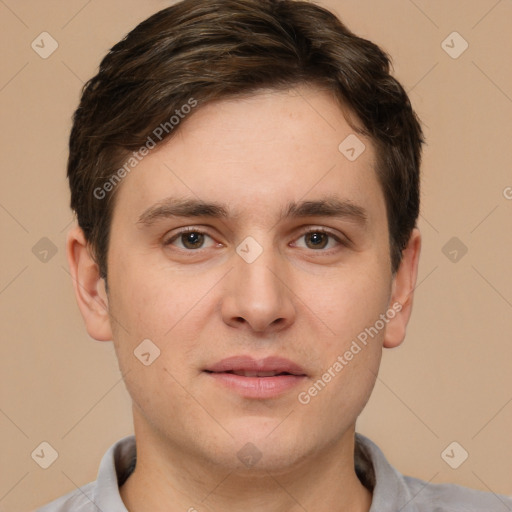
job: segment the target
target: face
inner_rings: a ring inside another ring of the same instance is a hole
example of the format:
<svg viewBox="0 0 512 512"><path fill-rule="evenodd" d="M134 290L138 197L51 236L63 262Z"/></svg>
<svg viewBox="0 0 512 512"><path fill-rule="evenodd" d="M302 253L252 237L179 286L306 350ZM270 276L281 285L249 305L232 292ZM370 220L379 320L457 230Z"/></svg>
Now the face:
<svg viewBox="0 0 512 512"><path fill-rule="evenodd" d="M148 154L121 183L112 219L108 261L108 304L111 333L126 385L133 400L135 431L187 457L235 468L243 467L238 452L242 448L260 459L258 468L277 471L340 445L353 431L355 421L368 399L375 382L385 336L400 319L399 306L392 311L396 283L391 268L385 201L375 173L375 154L371 141L357 134L365 149L355 160L339 150L340 143L354 132L331 97L315 88L299 88L284 92L260 93L249 98L217 102L201 108L182 124L175 136Z"/></svg>

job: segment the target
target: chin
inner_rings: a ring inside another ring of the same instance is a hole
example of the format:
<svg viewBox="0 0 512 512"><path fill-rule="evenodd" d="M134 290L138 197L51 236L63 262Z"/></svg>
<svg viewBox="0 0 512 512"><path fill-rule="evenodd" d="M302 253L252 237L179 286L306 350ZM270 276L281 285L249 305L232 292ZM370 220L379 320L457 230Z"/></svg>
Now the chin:
<svg viewBox="0 0 512 512"><path fill-rule="evenodd" d="M293 422L287 419L283 422L286 415L279 419L253 416L238 419L226 424L226 429L234 436L230 448L217 447L215 451L217 459L216 463L228 466L239 473L255 476L259 474L268 476L268 472L285 472L307 458L309 454L315 451L315 447L311 445L313 437L304 431L299 432ZM226 456L218 460L218 453L224 453Z"/></svg>

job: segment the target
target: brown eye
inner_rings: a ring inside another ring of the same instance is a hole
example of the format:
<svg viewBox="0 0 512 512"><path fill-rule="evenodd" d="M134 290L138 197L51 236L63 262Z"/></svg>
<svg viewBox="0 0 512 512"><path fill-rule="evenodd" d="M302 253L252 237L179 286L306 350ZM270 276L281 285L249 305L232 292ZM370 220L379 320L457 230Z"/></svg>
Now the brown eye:
<svg viewBox="0 0 512 512"><path fill-rule="evenodd" d="M304 235L305 239L311 241L311 246L308 245L309 248L318 249L323 249L328 243L329 236L325 233L321 232L311 232Z"/></svg>
<svg viewBox="0 0 512 512"><path fill-rule="evenodd" d="M199 248L204 242L204 234L196 232L188 232L190 233L180 234L181 240L184 246L189 249L195 249Z"/></svg>
<svg viewBox="0 0 512 512"><path fill-rule="evenodd" d="M164 242L164 246L175 246L183 250L192 251L206 248L204 246L207 238L213 240L208 234L196 229L189 229L180 231ZM215 244L211 244L212 247Z"/></svg>
<svg viewBox="0 0 512 512"><path fill-rule="evenodd" d="M300 236L298 240L305 240L304 245L295 243L300 247L317 251L321 251L325 249L324 253L330 249L334 249L338 246L343 245L347 245L340 238L333 233L319 228L311 229ZM330 242L332 246L329 246Z"/></svg>

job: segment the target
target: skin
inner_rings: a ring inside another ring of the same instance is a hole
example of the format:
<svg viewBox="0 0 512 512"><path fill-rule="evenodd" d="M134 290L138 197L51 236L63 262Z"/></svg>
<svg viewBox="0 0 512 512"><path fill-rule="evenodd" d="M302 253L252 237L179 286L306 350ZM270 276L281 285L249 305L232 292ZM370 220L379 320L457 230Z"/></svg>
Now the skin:
<svg viewBox="0 0 512 512"><path fill-rule="evenodd" d="M80 228L71 229L66 246L78 302L89 334L96 340L114 342L120 368L132 400L138 460L135 471L119 492L129 511L146 512L195 510L288 512L301 510L330 511L369 511L372 495L359 481L354 470L354 426L374 387L383 348L396 347L403 341L411 311L421 243L419 230L414 229L397 273L392 276L385 200L374 170L375 154L371 141L359 135L367 149L352 163L337 148L353 132L336 101L318 88L302 86L288 91L265 91L244 99L224 100L198 109L183 122L174 136L149 154L121 183L114 211L108 258L108 295ZM297 388L271 399L247 399L213 381L202 369L224 358L245 353L257 358L275 355L288 358L303 367L308 375ZM148 227L137 221L144 211L171 196L222 202L239 215L226 218L160 218ZM403 309L306 405L298 402L298 392L307 391L351 344L354 339L397 302ZM332 195L363 207L368 219L364 225L349 217L314 216L279 220L279 214L289 201L316 200ZM160 356L147 367L132 354L144 338L159 346ZM248 264L235 250L248 235L254 238L264 250L254 262ZM252 443L262 455L254 467L246 467L236 454L247 443ZM179 236L168 246L163 244L187 225L206 233L203 244ZM349 244L343 245L333 237L316 239L304 233L310 228L324 228Z"/></svg>

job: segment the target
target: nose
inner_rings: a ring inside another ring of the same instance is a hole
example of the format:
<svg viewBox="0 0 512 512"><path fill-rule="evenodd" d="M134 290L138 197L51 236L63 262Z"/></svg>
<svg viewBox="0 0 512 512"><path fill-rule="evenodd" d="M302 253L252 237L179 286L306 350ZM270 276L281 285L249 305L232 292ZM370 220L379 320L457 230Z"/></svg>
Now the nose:
<svg viewBox="0 0 512 512"><path fill-rule="evenodd" d="M232 271L228 273L221 310L224 322L232 327L243 328L260 333L275 333L284 329L294 323L296 313L292 283L289 282L289 273L286 267L286 263L278 253L269 248L265 248L261 254L254 261L246 260L237 253L233 255L234 267Z"/></svg>

